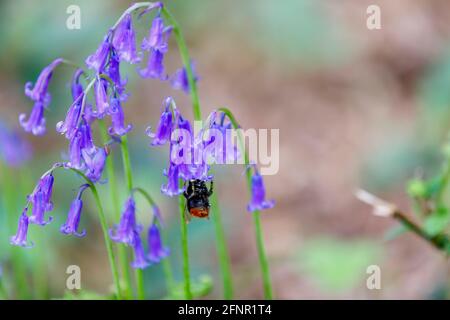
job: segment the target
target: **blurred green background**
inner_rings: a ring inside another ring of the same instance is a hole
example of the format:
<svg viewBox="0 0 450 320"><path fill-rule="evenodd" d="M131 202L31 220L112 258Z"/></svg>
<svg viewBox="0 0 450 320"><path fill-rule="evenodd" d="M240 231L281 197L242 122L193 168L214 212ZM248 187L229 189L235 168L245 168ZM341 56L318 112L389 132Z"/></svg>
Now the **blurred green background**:
<svg viewBox="0 0 450 320"><path fill-rule="evenodd" d="M434 174L439 168L442 145L447 141L450 98L449 2L444 0L348 1L288 0L280 2L267 0L165 1L179 21L200 76L199 91L204 115L219 106L229 106L245 128L280 128L280 172L265 178L268 196L277 200L277 206L263 215L266 242L276 297L281 299L352 298L437 298L447 276L447 266L444 258L413 235L406 235L387 242L383 236L396 223L371 216L369 208L359 203L352 195L356 188L363 187L396 203L408 213L409 205L404 189L406 181L418 174ZM29 237L37 243L33 250L9 247L7 239L14 231L8 230L9 223L14 226L27 196L43 171L65 156L67 142L52 129L63 118L70 103L70 68L62 67L56 72L50 88L53 100L47 112L48 133L42 139L23 134L34 150L34 158L19 169L1 167L2 195L11 191L17 201L9 204L0 199L0 262L7 274L10 255L19 254L30 275L36 275L45 296L55 298L64 296L67 265L75 264L82 268L82 288L103 294L109 291L110 277L101 233L91 198L87 196L81 224L89 233L83 240L62 236L58 231L80 181L69 174L57 173L54 197L54 223L44 228L33 227ZM61 56L80 63L97 47L106 31L131 3L126 1L41 0L0 1L0 120L19 132L17 116L33 107L22 92L25 82L35 80L40 70L55 58ZM159 81L139 79L132 67L126 69L131 97L126 106L127 121L135 124L130 136L133 170L138 184L156 196L165 220L177 278L181 280L181 262L177 202L159 194L168 150L149 148L145 128L156 123L163 97L172 94L185 115L190 115L190 98ZM262 293L251 215L244 210L248 199L240 165L219 169L215 179L225 224L237 298L262 298ZM208 298L219 298L221 292L212 221L195 219L188 227L193 276L212 275L215 286ZM148 298L162 298L165 290L161 266L153 266L145 271ZM366 268L374 263L382 269L382 290L366 289ZM368 30L366 9L369 4L378 4L382 11L382 30ZM68 30L66 9L71 3L81 7L81 30ZM170 74L180 67L181 63L172 38L166 64ZM139 218L148 224L151 209L141 199L138 203ZM136 24L140 40L149 28L149 19ZM107 185L99 187L103 198L108 198Z"/></svg>

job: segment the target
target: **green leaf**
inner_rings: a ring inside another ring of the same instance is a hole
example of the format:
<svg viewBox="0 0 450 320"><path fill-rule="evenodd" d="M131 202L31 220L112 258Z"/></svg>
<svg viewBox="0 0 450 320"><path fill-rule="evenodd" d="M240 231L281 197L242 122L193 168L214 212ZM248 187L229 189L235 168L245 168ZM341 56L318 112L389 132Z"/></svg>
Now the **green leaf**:
<svg viewBox="0 0 450 320"><path fill-rule="evenodd" d="M427 188L425 183L421 180L417 179L413 179L408 182L407 188L407 192L411 197L416 198L423 198L426 196L427 192Z"/></svg>
<svg viewBox="0 0 450 320"><path fill-rule="evenodd" d="M306 244L298 255L298 262L302 270L315 280L319 286L326 290L344 291L355 287L363 281L366 274L366 269L370 265L379 263L380 246L376 244L366 241L343 241L335 239L318 239Z"/></svg>
<svg viewBox="0 0 450 320"><path fill-rule="evenodd" d="M213 283L212 278L208 275L202 275L196 280L191 282L191 290L193 298L198 298L203 297L210 293L213 287ZM178 283L164 299L167 300L180 300L185 299L184 288L184 283Z"/></svg>
<svg viewBox="0 0 450 320"><path fill-rule="evenodd" d="M432 236L438 235L444 231L450 222L450 215L448 209L446 208L440 207L442 208L439 208L428 217L425 221L424 228L427 233Z"/></svg>

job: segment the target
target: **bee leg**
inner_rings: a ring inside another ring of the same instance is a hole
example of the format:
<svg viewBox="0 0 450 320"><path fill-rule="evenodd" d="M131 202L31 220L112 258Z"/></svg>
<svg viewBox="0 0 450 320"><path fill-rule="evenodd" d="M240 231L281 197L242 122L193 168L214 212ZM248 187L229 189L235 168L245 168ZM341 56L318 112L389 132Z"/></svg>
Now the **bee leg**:
<svg viewBox="0 0 450 320"><path fill-rule="evenodd" d="M187 205L186 203L184 210L184 214L185 222L188 223L191 221L191 216L187 209Z"/></svg>
<svg viewBox="0 0 450 320"><path fill-rule="evenodd" d="M213 180L211 180L210 185L210 187L208 193L208 197L210 197L213 193Z"/></svg>

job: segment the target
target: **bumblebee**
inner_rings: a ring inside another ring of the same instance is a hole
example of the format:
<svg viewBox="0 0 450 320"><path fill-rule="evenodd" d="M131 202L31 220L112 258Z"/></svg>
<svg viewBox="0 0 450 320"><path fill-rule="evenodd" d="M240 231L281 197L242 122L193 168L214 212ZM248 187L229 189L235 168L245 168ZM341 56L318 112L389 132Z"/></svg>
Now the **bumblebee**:
<svg viewBox="0 0 450 320"><path fill-rule="evenodd" d="M189 221L191 216L199 218L209 218L209 211L210 207L209 198L213 193L213 181L211 180L210 184L210 188L208 189L205 182L197 179L198 180L190 180L186 189L184 192L184 196L186 199L186 205L188 213L187 220Z"/></svg>

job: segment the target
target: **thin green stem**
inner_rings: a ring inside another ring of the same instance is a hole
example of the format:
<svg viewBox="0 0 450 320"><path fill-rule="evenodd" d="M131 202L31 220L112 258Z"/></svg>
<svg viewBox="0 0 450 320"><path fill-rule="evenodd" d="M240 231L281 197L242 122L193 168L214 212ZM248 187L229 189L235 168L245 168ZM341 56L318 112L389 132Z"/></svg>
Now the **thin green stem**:
<svg viewBox="0 0 450 320"><path fill-rule="evenodd" d="M123 164L126 183L127 189L130 195L132 193L133 187L133 182L131 164L129 152L128 139L126 135L121 138L121 147ZM136 283L137 293L137 298L140 300L144 300L145 298L144 280L143 273L143 269L136 269L135 272Z"/></svg>
<svg viewBox="0 0 450 320"><path fill-rule="evenodd" d="M190 55L184 38L181 30L176 20L167 8L164 6L162 9L162 13L164 17L168 20L169 24L173 26L173 31L179 50L181 58L187 74L191 97L194 117L194 120L199 121L203 118L202 117L197 88L192 68Z"/></svg>
<svg viewBox="0 0 450 320"><path fill-rule="evenodd" d="M108 156L106 163L106 167L108 178L109 190L114 212L114 220L119 221L121 217L119 195L115 173L114 164L114 160L112 156ZM131 274L130 265L128 260L127 247L120 245L117 247L119 259L123 275L123 294L126 299L132 299L133 295L131 281ZM100 131L104 144L108 143L110 138L107 132L106 126L104 120L100 120L99 125Z"/></svg>
<svg viewBox="0 0 450 320"><path fill-rule="evenodd" d="M188 240L187 229L187 224L185 220L184 214L185 210L185 200L183 197L179 197L179 210L180 214L181 236L183 261L184 288L185 299L190 300L193 298L191 290L190 274L189 261Z"/></svg>
<svg viewBox="0 0 450 320"><path fill-rule="evenodd" d="M26 264L24 263L20 248L12 247L10 251L12 271L16 288L15 295L20 299L26 299L30 298L30 293L28 289ZM15 223L11 216L13 213L18 211L15 192L13 187L15 184L11 173L11 169L4 166L2 166L3 180L3 193L6 213L5 216L6 217L7 233L12 235L15 229Z"/></svg>
<svg viewBox="0 0 450 320"><path fill-rule="evenodd" d="M102 204L99 195L95 186L93 182L88 178L80 171L76 169L68 168L73 171L82 177L89 185L92 194L97 205L99 218L103 234L108 256L109 261L116 291L118 299L122 299L118 269L116 265L114 252L113 250L112 243L109 237L108 231L108 227Z"/></svg>
<svg viewBox="0 0 450 320"><path fill-rule="evenodd" d="M221 219L221 215L220 208L218 204L217 194L213 192L212 196L212 214L215 226L216 240L217 251L218 255L223 284L223 293L224 299L229 300L233 299L233 289L230 264L229 258L227 252L228 252L227 248L225 235Z"/></svg>
<svg viewBox="0 0 450 320"><path fill-rule="evenodd" d="M262 274L263 279L264 295L266 299L271 299L273 298L269 267L268 261L264 245L263 232L260 217L260 211L254 211L253 214L255 229L256 240L260 266ZM239 130L240 127L233 114L229 109L225 108L220 108L219 111L223 112L228 118L232 124L233 127L237 132L239 143L240 152L244 155L244 162L246 167L250 164L248 152L247 152L241 130ZM250 192L251 190L251 174L250 170L246 170L246 175L247 185Z"/></svg>

